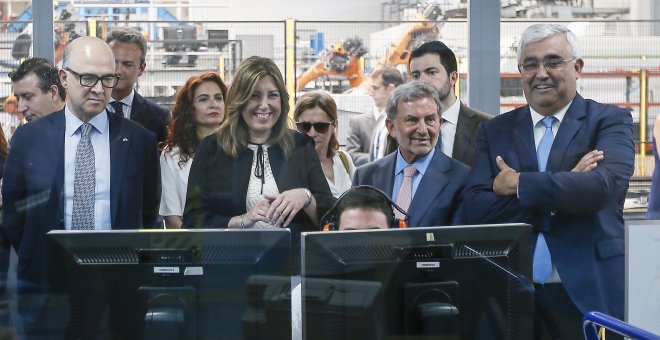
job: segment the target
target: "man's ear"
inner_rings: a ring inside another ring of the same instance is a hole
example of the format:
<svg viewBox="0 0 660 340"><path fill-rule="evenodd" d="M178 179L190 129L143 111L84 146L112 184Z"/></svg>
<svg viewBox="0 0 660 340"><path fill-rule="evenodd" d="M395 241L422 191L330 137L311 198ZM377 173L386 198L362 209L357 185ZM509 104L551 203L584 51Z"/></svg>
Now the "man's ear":
<svg viewBox="0 0 660 340"><path fill-rule="evenodd" d="M55 102L58 100L59 96L59 91L57 85L51 85L50 90L51 101L54 102Z"/></svg>
<svg viewBox="0 0 660 340"><path fill-rule="evenodd" d="M67 80L68 76L66 71L62 69L61 68L58 72L58 76L59 74L60 81L64 88L67 88Z"/></svg>
<svg viewBox="0 0 660 340"><path fill-rule="evenodd" d="M138 77L142 76L146 68L146 62L144 62L139 66L139 70Z"/></svg>
<svg viewBox="0 0 660 340"><path fill-rule="evenodd" d="M389 134L392 138L395 138L394 124L396 124L388 117L386 117L385 123L388 130Z"/></svg>

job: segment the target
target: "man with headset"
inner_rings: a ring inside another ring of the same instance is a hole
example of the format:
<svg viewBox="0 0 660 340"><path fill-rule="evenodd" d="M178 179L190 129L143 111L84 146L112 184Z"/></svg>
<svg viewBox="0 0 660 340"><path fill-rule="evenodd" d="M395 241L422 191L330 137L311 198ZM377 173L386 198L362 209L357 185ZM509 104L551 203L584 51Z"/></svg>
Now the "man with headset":
<svg viewBox="0 0 660 340"><path fill-rule="evenodd" d="M394 209L398 210L404 217L407 213L398 206L383 192L371 186L355 186L340 196L335 204L323 217L321 221L324 231L335 230L363 230L397 228L406 228L407 226L405 219L400 220L395 217L394 213Z"/></svg>

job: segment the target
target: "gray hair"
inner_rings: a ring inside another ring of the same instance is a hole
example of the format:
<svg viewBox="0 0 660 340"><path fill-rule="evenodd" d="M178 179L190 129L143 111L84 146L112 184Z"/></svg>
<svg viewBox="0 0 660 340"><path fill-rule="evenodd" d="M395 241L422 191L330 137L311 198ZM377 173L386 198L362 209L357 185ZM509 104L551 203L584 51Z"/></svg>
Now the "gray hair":
<svg viewBox="0 0 660 340"><path fill-rule="evenodd" d="M440 117L440 104L441 102L438 94L434 87L430 86L418 81L414 81L399 86L393 91L388 101L386 109L387 114L387 118L393 121L396 119L398 102L409 102L425 98L431 98L436 102L438 114Z"/></svg>
<svg viewBox="0 0 660 340"><path fill-rule="evenodd" d="M132 28L121 27L117 27L112 29L109 33L106 38L106 43L110 43L113 41L118 41L122 43L132 43L136 44L140 48L141 54L141 62L144 63L146 59L147 43L145 38L142 33Z"/></svg>
<svg viewBox="0 0 660 340"><path fill-rule="evenodd" d="M517 48L517 59L518 63L522 63L522 51L527 44L542 40L556 34L563 34L566 36L569 46L571 57L577 59L581 57L581 53L577 38L574 33L564 26L555 24L542 23L544 24L535 24L528 27L523 33Z"/></svg>

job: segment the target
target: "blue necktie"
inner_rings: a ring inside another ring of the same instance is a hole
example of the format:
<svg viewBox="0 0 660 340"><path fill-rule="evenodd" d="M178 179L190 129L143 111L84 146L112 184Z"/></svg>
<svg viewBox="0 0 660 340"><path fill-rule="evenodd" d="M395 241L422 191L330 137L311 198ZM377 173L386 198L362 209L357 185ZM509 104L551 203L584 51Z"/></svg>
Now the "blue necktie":
<svg viewBox="0 0 660 340"><path fill-rule="evenodd" d="M533 277L535 282L544 283L552 274L553 270L550 252L544 237L543 233L539 233L534 252L533 265ZM554 138L552 131L553 122L557 119L554 117L545 117L541 120L545 127L545 131L541 139L537 149L537 159L539 170L539 172L545 172L550 152Z"/></svg>

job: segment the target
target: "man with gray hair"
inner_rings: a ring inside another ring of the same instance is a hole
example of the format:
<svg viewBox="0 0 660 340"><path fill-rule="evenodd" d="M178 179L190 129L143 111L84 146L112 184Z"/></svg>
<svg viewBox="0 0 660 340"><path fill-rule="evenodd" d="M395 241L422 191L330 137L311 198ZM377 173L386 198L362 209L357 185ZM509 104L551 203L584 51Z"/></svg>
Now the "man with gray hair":
<svg viewBox="0 0 660 340"><path fill-rule="evenodd" d="M533 225L537 233L533 262L533 278L535 290L535 332L538 338L569 339L582 337L581 318L584 312L599 311L623 320L624 286L624 233L623 204L634 168L634 145L632 135L632 117L628 110L582 98L577 92L577 81L584 67L576 37L564 26L553 24L536 24L525 29L518 46L518 60L524 93L529 105L510 111L482 124L478 135L476 159L463 198L466 223L490 223L523 222Z"/></svg>
<svg viewBox="0 0 660 340"><path fill-rule="evenodd" d="M137 122L156 135L158 143L164 141L167 136L167 125L171 118L169 110L148 99L143 97L135 91L135 86L140 76L144 73L146 66L146 58L147 42L143 35L135 29L119 27L110 31L106 39L115 56L116 64L116 72L119 76L119 81L112 92L112 100L107 107L110 111Z"/></svg>
<svg viewBox="0 0 660 340"><path fill-rule="evenodd" d="M470 170L467 166L447 156L436 148L440 130L440 101L437 91L431 86L416 81L401 85L395 89L388 101L386 124L389 133L399 144L397 151L357 169L354 176L353 185L371 185L391 195L396 204L408 212L408 222L411 227L437 226L461 224L461 209L460 196ZM404 218L397 212L397 218Z"/></svg>

